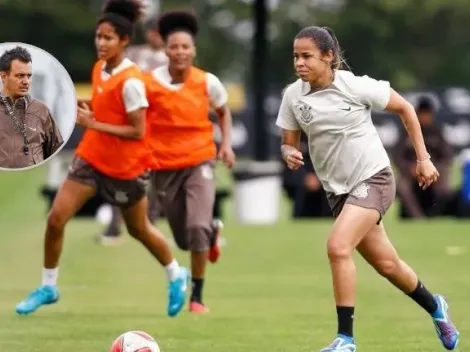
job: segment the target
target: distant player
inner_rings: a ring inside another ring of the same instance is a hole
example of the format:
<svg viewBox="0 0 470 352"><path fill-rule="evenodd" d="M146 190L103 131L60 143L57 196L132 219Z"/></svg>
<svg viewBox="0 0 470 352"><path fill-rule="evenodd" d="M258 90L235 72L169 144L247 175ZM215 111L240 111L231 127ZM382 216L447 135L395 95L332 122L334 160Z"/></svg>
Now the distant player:
<svg viewBox="0 0 470 352"><path fill-rule="evenodd" d="M158 18L152 18L145 23L144 27L146 40L146 44L142 45L133 45L128 47L126 51L126 56L132 61L137 64L142 71L147 72L168 64L168 58L165 53L163 41L158 29ZM115 245L120 243L123 236L121 230L122 220L119 207L112 207L112 219L104 232L100 237L101 244L106 245ZM148 193L148 212L149 218L152 223L156 220L160 212L160 204L152 186Z"/></svg>
<svg viewBox="0 0 470 352"><path fill-rule="evenodd" d="M138 65L142 71L147 72L164 65L168 65L168 58L165 53L163 41L158 28L158 18L150 18L144 25L145 37L146 43L142 45L133 45L129 46L126 52L127 57Z"/></svg>
<svg viewBox="0 0 470 352"><path fill-rule="evenodd" d="M119 206L130 234L144 245L166 270L169 283L168 315L175 316L184 305L188 276L188 272L177 263L165 239L150 223L147 217L147 207L146 186L148 182L148 169L150 158L147 136L146 110L148 106L142 74L136 65L124 56L124 51L132 36L134 24L141 14L141 5L135 0L111 0L105 7L104 13L98 21L96 29L95 42L99 60L94 67L92 75L92 90L91 111L86 104L78 109L77 123L87 129L78 147L67 178L58 191L48 218L45 240L45 253L42 285L16 306L17 313L24 315L32 313L41 306L57 302L59 298L57 285L59 258L62 251L65 225L88 200L98 192L107 202Z"/></svg>
<svg viewBox="0 0 470 352"><path fill-rule="evenodd" d="M282 128L282 157L291 169L297 169L303 165L302 154L298 151L301 131L305 132L308 137L311 160L327 194L331 207L336 219L328 239L327 248L332 274L338 321L338 335L330 346L321 351L326 352L356 352L356 345L353 335L353 322L356 297L356 270L352 255L355 249L381 274L423 308L432 318L440 340L446 349L453 350L459 342L459 332L449 318L447 301L440 295L432 295L419 280L416 274L399 256L388 238L381 220L395 198L395 182L389 159L371 119L371 109L384 109L398 114L402 119L415 148L417 161L416 172L420 186L427 188L440 177L425 147L419 123L412 105L391 88L389 82L376 80L365 76L358 76L343 70L339 44L333 31L329 28L312 26L303 29L296 37L294 43L294 67L300 79L288 87L284 95L276 124Z"/></svg>
<svg viewBox="0 0 470 352"><path fill-rule="evenodd" d="M151 141L154 159L152 179L153 185L161 198L162 207L171 227L175 241L179 248L190 251L193 285L189 310L195 313L204 313L209 311L204 305L202 295L207 258L212 262L216 262L220 254L217 239L219 230L213 223L213 207L215 199L215 188L214 169L216 154L212 124L209 118L211 107L216 111L222 132L222 141L219 151L219 156L230 169L236 160L231 145L232 117L227 105L227 92L217 77L194 66L193 62L196 53L195 38L198 31L197 19L190 13L179 11L164 13L160 18L158 27L165 43L166 53L169 58L169 65L156 69L146 76L149 104L148 114L151 121Z"/></svg>

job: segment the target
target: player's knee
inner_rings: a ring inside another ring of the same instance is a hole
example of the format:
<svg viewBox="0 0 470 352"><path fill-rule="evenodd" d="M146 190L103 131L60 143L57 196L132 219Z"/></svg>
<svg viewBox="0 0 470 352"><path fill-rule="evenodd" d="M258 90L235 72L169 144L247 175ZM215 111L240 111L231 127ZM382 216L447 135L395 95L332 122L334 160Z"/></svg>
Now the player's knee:
<svg viewBox="0 0 470 352"><path fill-rule="evenodd" d="M58 233L62 233L62 231L65 226L67 219L61 213L61 212L53 208L48 215L47 221L48 233L53 234Z"/></svg>
<svg viewBox="0 0 470 352"><path fill-rule="evenodd" d="M354 249L343 241L336 240L334 239L330 239L327 243L327 253L330 261L336 261L341 260L348 259L352 256L353 250Z"/></svg>
<svg viewBox="0 0 470 352"><path fill-rule="evenodd" d="M194 226L196 227L191 227L187 229L188 237L189 241L189 250L196 252L201 252L209 250L210 246L210 237L211 229L200 226Z"/></svg>
<svg viewBox="0 0 470 352"><path fill-rule="evenodd" d="M399 261L394 259L385 259L377 262L374 267L379 274L385 277L390 277L394 276L399 269Z"/></svg>

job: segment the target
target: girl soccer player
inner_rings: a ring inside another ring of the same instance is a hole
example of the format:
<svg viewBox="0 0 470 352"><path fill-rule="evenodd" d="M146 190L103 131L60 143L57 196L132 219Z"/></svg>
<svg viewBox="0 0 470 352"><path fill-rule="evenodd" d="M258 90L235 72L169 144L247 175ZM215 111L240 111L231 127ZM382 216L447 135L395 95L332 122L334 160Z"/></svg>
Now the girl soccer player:
<svg viewBox="0 0 470 352"><path fill-rule="evenodd" d="M209 116L211 106L216 111L222 131L222 141L219 152L219 156L229 168L234 164L235 156L231 147L231 133L232 121L230 112L227 106L227 93L218 78L194 66L193 62L196 53L195 38L198 31L198 22L192 14L182 11L164 13L160 18L158 27L165 43L166 53L169 58L169 65L156 69L146 76L149 104L149 117L151 121L151 141L154 159L152 181L155 189L161 196L162 207L171 227L175 241L180 249L191 251L191 261L193 286L189 309L195 313L204 313L209 311L204 305L202 298L206 261L216 262L219 255L217 240L218 229L212 225L215 193L214 170L214 160L216 156L216 147L213 140L213 129Z"/></svg>
<svg viewBox="0 0 470 352"><path fill-rule="evenodd" d="M146 45L141 45L129 46L126 51L126 56L132 61L138 65L140 69L144 72L153 70L160 66L167 65L168 59L165 53L161 36L158 30L158 18L152 18L144 25L146 41ZM122 219L119 207L112 207L112 216L109 224L99 239L102 245L113 245L120 244L123 236L121 232ZM151 186L148 192L148 216L151 223L154 223L160 212L160 207L157 197Z"/></svg>
<svg viewBox="0 0 470 352"><path fill-rule="evenodd" d="M147 207L146 186L148 182L148 169L150 158L146 129L146 110L148 106L142 74L135 64L124 57L124 51L132 35L134 25L141 12L141 5L135 0L111 0L106 6L103 14L97 22L95 42L99 60L94 67L92 75L92 90L91 111L86 104L79 108L77 123L87 129L78 147L67 178L60 188L48 217L45 239L45 254L42 285L16 306L17 313L24 315L32 313L41 306L54 303L59 299L59 292L57 288L58 266L63 242L65 226L83 204L97 192L109 203L119 206L130 234L144 245L166 270L169 282L169 291L168 314L174 317L184 305L189 272L184 268L179 266L163 236L151 225L147 217Z"/></svg>
<svg viewBox="0 0 470 352"><path fill-rule="evenodd" d="M338 334L332 344L321 352L356 352L356 346L353 334L353 323L356 289L356 272L353 257L355 248L369 264L423 308L432 318L440 340L446 349L453 350L459 342L459 332L449 318L447 301L440 295L432 295L419 280L416 274L400 257L387 236L381 220L395 198L395 183L389 159L371 119L371 109L383 109L396 113L401 117L415 148L417 161L416 173L420 186L427 188L438 179L439 175L425 147L419 123L412 105L391 88L388 82L375 80L366 76L356 76L352 73L341 69L342 63L339 44L333 31L329 28L312 26L302 29L295 38L293 47L295 71L300 79L288 87L284 94L276 124L282 128L282 157L291 169L297 169L303 165L302 155L298 149L301 131L307 133L311 159L324 188L336 219L327 242L327 249L332 275L338 322Z"/></svg>

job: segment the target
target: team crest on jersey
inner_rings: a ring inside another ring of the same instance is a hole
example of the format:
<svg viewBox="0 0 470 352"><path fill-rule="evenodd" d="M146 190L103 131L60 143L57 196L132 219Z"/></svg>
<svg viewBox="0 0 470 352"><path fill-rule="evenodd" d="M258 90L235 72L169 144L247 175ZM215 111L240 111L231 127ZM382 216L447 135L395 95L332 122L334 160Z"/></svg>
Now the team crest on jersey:
<svg viewBox="0 0 470 352"><path fill-rule="evenodd" d="M300 110L300 115L299 115L301 122L305 123L306 124L310 123L313 120L312 107L306 104L301 103L296 107Z"/></svg>
<svg viewBox="0 0 470 352"><path fill-rule="evenodd" d="M364 199L368 197L370 187L369 185L365 183L362 183L356 187L351 193L352 196L359 199Z"/></svg>

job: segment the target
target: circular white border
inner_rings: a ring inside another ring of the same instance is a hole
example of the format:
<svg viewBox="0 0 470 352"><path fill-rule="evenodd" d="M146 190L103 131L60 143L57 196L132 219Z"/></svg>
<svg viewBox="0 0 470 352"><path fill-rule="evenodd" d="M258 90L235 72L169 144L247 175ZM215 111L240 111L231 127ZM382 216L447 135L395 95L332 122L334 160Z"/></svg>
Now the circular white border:
<svg viewBox="0 0 470 352"><path fill-rule="evenodd" d="M31 48L42 52L55 62L60 69L62 70L61 75L68 79L71 86L74 97L74 115L73 119L74 123L72 129L71 127L69 131L61 131L63 142L62 146L50 156L48 158L37 164L22 168L6 168L0 167L0 171L7 171L16 172L21 171L30 170L43 165L50 161L53 158L63 149L68 142L71 137L76 125L77 116L76 112L78 103L77 98L77 93L75 87L75 85L68 72L59 60L58 60L51 54L45 50L41 48L34 45L20 42L4 42L0 43L0 47L5 46L22 46L26 48L26 49ZM57 99L61 99L58 96ZM66 134L62 133L66 132Z"/></svg>

